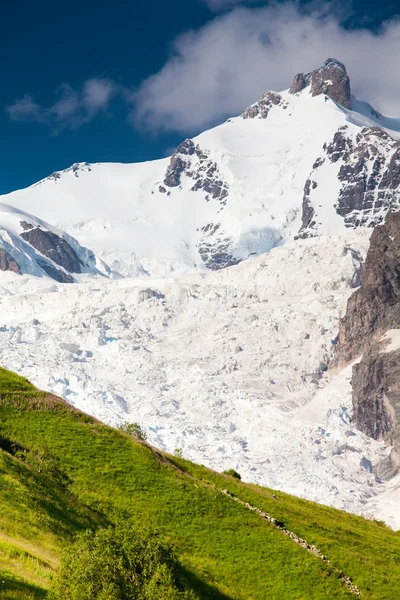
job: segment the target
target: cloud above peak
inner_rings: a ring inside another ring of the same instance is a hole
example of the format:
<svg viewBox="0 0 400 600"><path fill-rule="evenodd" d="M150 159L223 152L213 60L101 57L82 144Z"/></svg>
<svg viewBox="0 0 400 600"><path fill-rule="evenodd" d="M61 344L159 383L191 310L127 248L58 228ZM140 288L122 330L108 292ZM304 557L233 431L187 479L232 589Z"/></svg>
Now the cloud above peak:
<svg viewBox="0 0 400 600"><path fill-rule="evenodd" d="M312 3L308 11L300 10L298 3L286 3L265 7L237 7L216 17L200 29L180 36L175 42L169 59L161 70L144 81L135 94L135 105L131 120L138 126L158 131L174 130L186 134L192 134L240 112L269 89L281 90L289 87L295 74L313 69L321 65L327 57L334 56L346 64L352 81L353 93L375 105L377 109L390 114L400 113L400 65L391 59L397 55L400 36L400 21L393 20L376 33L366 30L346 30L341 26L336 3L334 12L327 12L325 3Z"/></svg>
<svg viewBox="0 0 400 600"><path fill-rule="evenodd" d="M269 89L280 91L289 87L296 73L310 71L322 65L326 58L335 57L346 65L351 81L353 95L368 101L383 114L400 115L400 63L393 59L397 56L400 39L400 19L392 19L376 31L365 29L347 30L341 24L351 10L352 2L344 0L310 0L305 4L295 0L264 5L265 0L201 0L216 10L231 9L215 15L202 28L185 32L176 38L171 47L171 54L160 71L146 78L133 90L102 77L88 79L78 88L65 84L58 87L54 102L47 106L39 104L32 95L27 94L5 108L11 120L41 123L48 126L54 134L66 129L76 130L100 115L110 113L113 99L117 96L125 104L130 123L137 129L155 134L170 131L178 132L183 135L193 135L230 117L239 114Z"/></svg>
<svg viewBox="0 0 400 600"><path fill-rule="evenodd" d="M94 119L99 113L106 112L112 98L117 93L117 85L109 79L101 78L93 78L84 82L80 89L75 89L67 84L62 84L56 91L57 100L51 105L46 107L35 102L32 96L27 94L5 108L11 120L15 121L34 122L46 124L56 133L64 129L71 129L75 130Z"/></svg>

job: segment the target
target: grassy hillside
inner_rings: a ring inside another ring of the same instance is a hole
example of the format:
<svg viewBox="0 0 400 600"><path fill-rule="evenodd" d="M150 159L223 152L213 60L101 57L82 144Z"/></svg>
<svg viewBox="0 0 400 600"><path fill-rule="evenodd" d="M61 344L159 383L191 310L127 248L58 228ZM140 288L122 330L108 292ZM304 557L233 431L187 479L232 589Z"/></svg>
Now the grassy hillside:
<svg viewBox="0 0 400 600"><path fill-rule="evenodd" d="M335 568L350 576L361 590L363 598L395 600L400 588L400 535L381 525L332 509L241 482L178 458L165 455L75 410L58 398L38 391L25 380L0 369L0 477L0 598L44 598L56 571L60 552L79 530L104 524L117 511L122 511L141 524L151 524L163 532L173 543L193 588L200 599L237 600L355 598L339 577ZM293 532L321 549L330 561L329 565L299 546L260 516L222 493L226 488L236 497L274 516Z"/></svg>

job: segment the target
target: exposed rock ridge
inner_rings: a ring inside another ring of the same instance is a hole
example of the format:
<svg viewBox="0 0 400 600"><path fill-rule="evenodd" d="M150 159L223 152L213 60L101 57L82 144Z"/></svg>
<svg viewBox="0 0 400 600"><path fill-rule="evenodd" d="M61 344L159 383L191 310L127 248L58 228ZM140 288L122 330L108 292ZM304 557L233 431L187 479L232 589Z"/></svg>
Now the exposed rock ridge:
<svg viewBox="0 0 400 600"><path fill-rule="evenodd" d="M24 229L20 236L29 243L44 256L71 273L82 273L82 264L74 249L69 244L65 239L52 232L43 230L39 227L33 227L27 230L28 223L21 221L21 225Z"/></svg>
<svg viewBox="0 0 400 600"><path fill-rule="evenodd" d="M400 463L398 455L400 448L400 348L386 351L387 342L381 339L388 330L400 329L400 212L388 214L385 224L377 226L371 236L370 246L361 275L361 287L349 298L346 313L340 324L339 341L336 362L349 362L362 355L360 362L354 366L352 379L354 418L356 427L374 439L384 440L394 446L394 451L386 464L380 467L386 476L392 476L397 472Z"/></svg>
<svg viewBox="0 0 400 600"><path fill-rule="evenodd" d="M340 324L339 341L338 351L340 358L346 361L354 359L361 354L373 343L380 339L383 334L389 329L395 329L400 326L400 212L388 214L385 224L376 227L371 235L370 245L361 274L361 287L348 299L346 313Z"/></svg>
<svg viewBox="0 0 400 600"><path fill-rule="evenodd" d="M220 228L222 226L218 223L208 223L201 228L201 238L198 247L198 251L201 258L206 267L212 270L218 270L241 263L241 259L235 258L234 253L235 245L233 239L225 234Z"/></svg>
<svg viewBox="0 0 400 600"><path fill-rule="evenodd" d="M252 105L245 110L241 115L243 119L252 119L257 118L266 119L271 109L275 106L280 106L284 109L288 108L288 103L284 101L281 95L273 91L269 91L262 96L258 102Z"/></svg>
<svg viewBox="0 0 400 600"><path fill-rule="evenodd" d="M79 178L79 174L83 172L88 172L92 171L92 167L89 163L85 162L86 163L75 163L70 167L60 172L56 171L52 173L45 179L35 184L35 186L40 186L46 181L50 180L56 182L61 179L63 173L68 173L72 172L76 178Z"/></svg>
<svg viewBox="0 0 400 600"><path fill-rule="evenodd" d="M219 172L218 165L209 158L209 152L201 149L199 145L195 145L192 140L187 139L178 146L172 156L163 182L168 188L181 187L183 175L195 182L190 189L194 192L202 190L206 193L206 202L211 199L218 200L221 205L225 206L227 201L229 189L227 184L223 179Z"/></svg>
<svg viewBox="0 0 400 600"><path fill-rule="evenodd" d="M329 97L334 101L348 109L351 107L351 91L350 80L347 74L346 67L340 62L334 58L330 58L325 61L323 66L309 73L300 73L295 76L291 87L288 92L295 95L310 86L311 95L315 96L323 94Z"/></svg>
<svg viewBox="0 0 400 600"><path fill-rule="evenodd" d="M174 188L181 188L184 177L192 180L190 189L191 193L202 191L205 195L205 202L216 200L220 206L219 210L223 210L227 202L230 188L221 175L217 163L210 159L210 153L194 143L193 140L187 139L178 146L172 156L163 181L163 185L159 185L158 192L170 194ZM240 260L234 257L235 244L233 239L222 231L220 223L210 222L198 229L200 235L197 248L201 261L211 270L217 270L237 264Z"/></svg>
<svg viewBox="0 0 400 600"><path fill-rule="evenodd" d="M363 128L353 139L350 134L348 126L346 125L338 129L331 143L323 148L322 154L316 159L311 173L304 186L302 225L298 237L311 237L318 234L318 225L313 202L313 191L317 186L315 181L320 171L337 163L337 177L340 182L340 188L335 208L337 213L343 217L345 226L349 228L366 227L374 227L383 222L388 212L400 209L400 142L395 140L384 130L376 126Z"/></svg>
<svg viewBox="0 0 400 600"><path fill-rule="evenodd" d="M44 260L39 259L38 262L39 265L51 278L60 283L73 283L73 278L70 274L66 272L61 269L56 268L53 264Z"/></svg>
<svg viewBox="0 0 400 600"><path fill-rule="evenodd" d="M21 269L18 263L14 259L4 248L0 248L0 271L10 271L15 273L21 276Z"/></svg>

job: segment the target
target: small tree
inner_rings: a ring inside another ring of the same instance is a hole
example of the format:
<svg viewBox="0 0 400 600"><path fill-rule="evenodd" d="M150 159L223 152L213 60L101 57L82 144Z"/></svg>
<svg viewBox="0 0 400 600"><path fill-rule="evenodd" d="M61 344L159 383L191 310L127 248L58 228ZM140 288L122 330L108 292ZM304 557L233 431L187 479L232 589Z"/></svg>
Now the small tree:
<svg viewBox="0 0 400 600"><path fill-rule="evenodd" d="M185 588L181 572L181 568L170 546L163 541L155 532L137 529L129 522L125 521L114 526L94 532L87 531L79 535L76 541L63 555L58 576L50 597L55 600L195 600L196 596Z"/></svg>
<svg viewBox="0 0 400 600"><path fill-rule="evenodd" d="M223 474L233 477L239 480L241 480L241 476L237 471L233 469L231 469L223 471Z"/></svg>
<svg viewBox="0 0 400 600"><path fill-rule="evenodd" d="M147 441L147 434L138 423L130 423L126 422L121 424L118 429L128 435L141 441Z"/></svg>
<svg viewBox="0 0 400 600"><path fill-rule="evenodd" d="M179 458L183 458L183 449L181 448L176 448L174 451L174 455Z"/></svg>

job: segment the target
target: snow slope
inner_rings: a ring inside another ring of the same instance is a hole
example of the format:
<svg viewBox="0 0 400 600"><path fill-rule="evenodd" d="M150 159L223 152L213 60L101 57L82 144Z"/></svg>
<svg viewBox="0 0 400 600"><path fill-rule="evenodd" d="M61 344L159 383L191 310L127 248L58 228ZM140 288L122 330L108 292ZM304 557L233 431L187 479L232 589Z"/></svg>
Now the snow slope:
<svg viewBox="0 0 400 600"><path fill-rule="evenodd" d="M282 91L280 105L272 106L266 119L236 117L200 135L193 140L205 157L203 162L195 155L176 155L187 162L178 186L168 187L164 185L170 159L138 164L79 164L51 176L31 187L2 197L3 201L24 210L31 211L74 236L82 244L92 249L117 271L128 276L164 276L169 273L204 266L200 251L203 245L216 249L225 241L234 261L268 251L283 239L292 239L301 226L302 202L305 184L324 146L330 143L340 127L347 125L349 138L355 138L363 127L376 125L396 127L397 122L383 119L365 104L354 99L353 104L360 112L347 110L324 96L311 97L307 89L297 95ZM320 224L317 234L338 235L345 231L343 220L334 209L340 185L337 175L341 163L326 164L317 179L318 186L313 199ZM226 199L211 196L201 185L194 192L194 185L205 169L210 173L211 183L220 182L226 191ZM390 135L399 136L391 128Z"/></svg>
<svg viewBox="0 0 400 600"><path fill-rule="evenodd" d="M138 422L144 427L152 443L169 451L182 448L185 456L218 469L236 468L246 479L355 512L362 512L366 501L386 489L371 472L371 466L390 450L353 429L351 422L350 369L336 375L323 375L333 350L341 311L357 280L357 274L369 237L363 232L354 232L351 236L296 242L222 271L148 281L129 279L63 286L62 292L55 286L17 291L15 287L1 297L0 364L25 375L41 387L61 395L71 403L109 423Z"/></svg>

